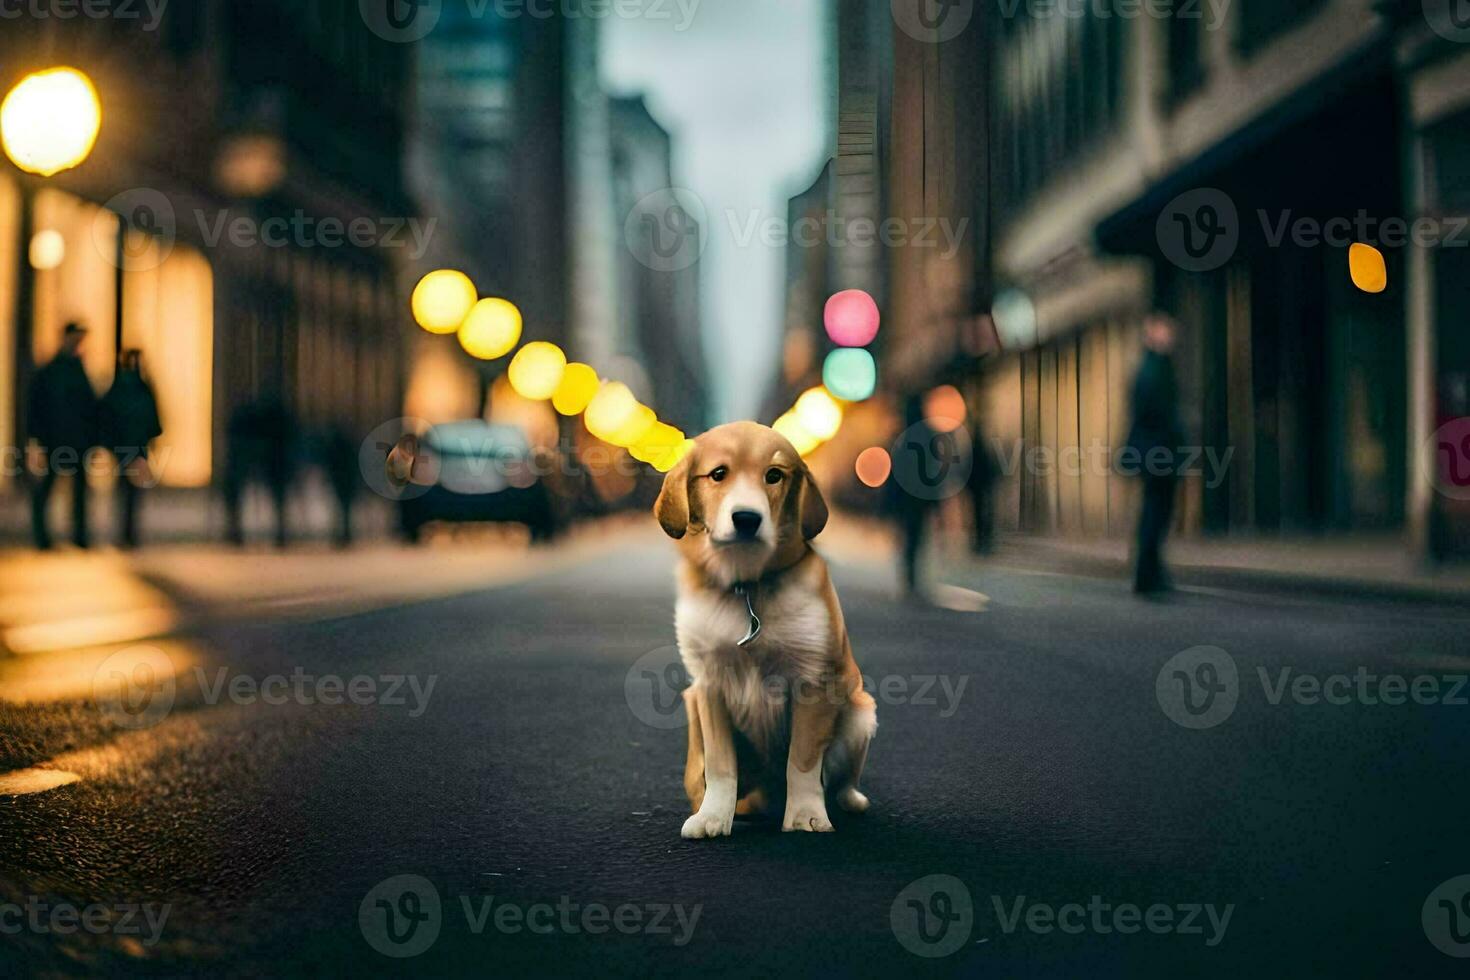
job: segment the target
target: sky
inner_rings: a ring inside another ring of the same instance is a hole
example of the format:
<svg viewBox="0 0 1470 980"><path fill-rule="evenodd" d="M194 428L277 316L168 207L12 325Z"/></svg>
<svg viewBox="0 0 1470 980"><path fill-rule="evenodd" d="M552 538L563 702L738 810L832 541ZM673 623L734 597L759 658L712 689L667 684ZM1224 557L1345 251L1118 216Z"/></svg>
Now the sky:
<svg viewBox="0 0 1470 980"><path fill-rule="evenodd" d="M767 218L785 222L787 198L811 185L829 152L826 133L829 93L825 0L651 0L641 18L611 16L602 24L602 73L608 89L618 95L643 94L654 117L674 135L674 183L695 192L706 207L710 229L701 272L703 327L716 421L753 417L778 365L784 284L784 248L764 245L749 231Z"/></svg>

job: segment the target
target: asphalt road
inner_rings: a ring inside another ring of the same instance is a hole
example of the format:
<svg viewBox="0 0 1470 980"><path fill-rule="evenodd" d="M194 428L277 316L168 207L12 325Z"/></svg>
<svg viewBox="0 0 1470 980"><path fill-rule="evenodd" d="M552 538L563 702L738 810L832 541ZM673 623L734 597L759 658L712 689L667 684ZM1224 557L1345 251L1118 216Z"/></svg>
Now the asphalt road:
<svg viewBox="0 0 1470 980"><path fill-rule="evenodd" d="M44 792L0 798L0 970L8 972L251 975L962 976L1443 976L1466 966L1434 945L1470 955L1470 901L1451 879L1470 872L1465 764L1470 755L1470 708L1454 677L1470 671L1470 610L1196 590L1167 603L1137 602L1116 582L991 567L959 583L988 597L968 612L896 603L887 565L841 563L836 575L860 666L873 681L881 720L864 783L874 806L861 818L834 813L835 835L781 834L779 827L739 821L732 839L681 841L683 733L667 686L672 626L671 548L653 534L577 565L470 595L304 623L219 624L164 650L189 653L167 713L109 715L110 703L0 710L1 755L76 771L79 781ZM335 678L362 703L336 704Z"/></svg>

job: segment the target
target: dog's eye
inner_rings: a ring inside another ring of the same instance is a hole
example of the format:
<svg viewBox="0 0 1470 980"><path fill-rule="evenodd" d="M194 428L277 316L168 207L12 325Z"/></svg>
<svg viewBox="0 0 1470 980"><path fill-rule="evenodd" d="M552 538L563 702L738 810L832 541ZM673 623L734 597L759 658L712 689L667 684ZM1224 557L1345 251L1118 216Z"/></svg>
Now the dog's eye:
<svg viewBox="0 0 1470 980"><path fill-rule="evenodd" d="M777 484L781 482L785 475L783 471L778 468L770 468L765 475L765 481L769 484Z"/></svg>
<svg viewBox="0 0 1470 980"><path fill-rule="evenodd" d="M717 483L722 482L728 474L728 468L721 466L714 469L709 475L711 480Z"/></svg>

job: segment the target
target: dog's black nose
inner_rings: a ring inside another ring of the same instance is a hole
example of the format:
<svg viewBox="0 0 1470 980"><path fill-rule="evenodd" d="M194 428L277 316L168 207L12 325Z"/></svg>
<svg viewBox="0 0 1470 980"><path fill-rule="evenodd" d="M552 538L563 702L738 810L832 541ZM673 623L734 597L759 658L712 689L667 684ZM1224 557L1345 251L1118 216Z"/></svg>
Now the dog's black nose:
<svg viewBox="0 0 1470 980"><path fill-rule="evenodd" d="M731 515L737 538L748 540L756 538L763 518L760 513L750 510L736 510Z"/></svg>

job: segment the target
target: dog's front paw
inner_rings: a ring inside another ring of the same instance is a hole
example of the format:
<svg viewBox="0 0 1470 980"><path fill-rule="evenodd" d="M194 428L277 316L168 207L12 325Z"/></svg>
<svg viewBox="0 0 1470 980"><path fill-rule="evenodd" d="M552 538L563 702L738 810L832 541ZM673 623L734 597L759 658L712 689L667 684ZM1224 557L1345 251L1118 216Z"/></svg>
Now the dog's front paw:
<svg viewBox="0 0 1470 980"><path fill-rule="evenodd" d="M828 817L824 803L821 799L802 801L794 799L788 802L783 821L783 831L820 832L830 832L834 829Z"/></svg>
<svg viewBox="0 0 1470 980"><path fill-rule="evenodd" d="M686 839L699 839L731 835L733 821L733 811L726 813L702 809L686 819L681 831L681 836Z"/></svg>

